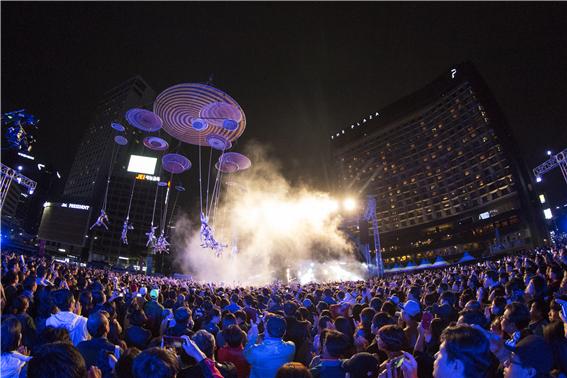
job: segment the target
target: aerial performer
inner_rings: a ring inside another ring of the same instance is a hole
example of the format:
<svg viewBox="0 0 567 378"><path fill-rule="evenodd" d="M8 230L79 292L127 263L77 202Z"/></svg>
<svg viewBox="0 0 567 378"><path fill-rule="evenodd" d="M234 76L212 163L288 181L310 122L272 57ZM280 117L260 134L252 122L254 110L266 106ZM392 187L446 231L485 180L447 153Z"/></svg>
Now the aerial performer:
<svg viewBox="0 0 567 378"><path fill-rule="evenodd" d="M154 111L163 121L163 129L174 138L182 142L199 146L199 154L200 220L201 224L200 233L201 245L214 251L217 256L221 255L223 250L227 245L220 242L215 234L215 212L219 203L222 186L222 177L224 173L232 173L245 168L240 166L235 162L222 158L242 134L246 126L246 119L243 111L239 104L227 94L220 90L209 85L194 83L185 83L172 86L159 94L154 103ZM208 168L204 173L202 167L202 148L210 148ZM211 168L214 164L213 151L220 151L220 156L216 166L216 178L211 178ZM249 165L250 160L245 158ZM209 189L213 186L212 193Z"/></svg>

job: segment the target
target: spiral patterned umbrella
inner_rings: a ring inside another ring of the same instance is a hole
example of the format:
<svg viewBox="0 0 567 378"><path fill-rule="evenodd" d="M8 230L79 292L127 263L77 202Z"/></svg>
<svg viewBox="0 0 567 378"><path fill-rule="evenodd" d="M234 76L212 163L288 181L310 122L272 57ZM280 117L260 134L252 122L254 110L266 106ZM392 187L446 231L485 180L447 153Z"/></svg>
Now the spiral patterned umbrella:
<svg viewBox="0 0 567 378"><path fill-rule="evenodd" d="M222 137L231 143L243 134L246 126L245 114L239 104L227 94L213 87L207 85L194 83L185 83L172 86L159 94L154 103L154 111L163 121L163 129L171 136L183 142L195 145L212 146L206 137L213 134Z"/></svg>
<svg viewBox="0 0 567 378"><path fill-rule="evenodd" d="M134 108L127 111L126 115L126 119L130 125L136 128L145 132L154 132L162 128L163 123L160 117L154 113L148 110L136 108Z"/></svg>
<svg viewBox="0 0 567 378"><path fill-rule="evenodd" d="M175 174L181 173L191 168L191 162L184 156L179 154L173 153L163 155L162 160L162 166L165 171Z"/></svg>
<svg viewBox="0 0 567 378"><path fill-rule="evenodd" d="M251 167L251 162L249 158L242 154L234 152L228 152L221 155L218 162L216 163L215 167L219 170L224 173L231 173L247 169Z"/></svg>
<svg viewBox="0 0 567 378"><path fill-rule="evenodd" d="M232 147L232 143L227 139L220 135L214 134L210 134L205 138L206 140L208 145L216 150L225 151L231 148Z"/></svg>
<svg viewBox="0 0 567 378"><path fill-rule="evenodd" d="M144 138L143 143L148 149L155 151L163 151L168 150L169 146L168 142L161 138L152 136Z"/></svg>

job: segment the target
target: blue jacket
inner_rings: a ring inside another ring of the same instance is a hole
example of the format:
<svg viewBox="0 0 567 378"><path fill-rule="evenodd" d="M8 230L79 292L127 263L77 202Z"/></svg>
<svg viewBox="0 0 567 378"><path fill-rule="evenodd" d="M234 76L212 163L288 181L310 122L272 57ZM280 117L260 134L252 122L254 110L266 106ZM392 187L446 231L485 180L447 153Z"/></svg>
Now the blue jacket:
<svg viewBox="0 0 567 378"><path fill-rule="evenodd" d="M247 344L244 350L244 355L246 359L251 366L250 378L274 378L279 368L285 364L293 360L295 352L295 346L293 342L286 342L279 338L275 338L265 337L262 343L256 345L257 333L251 333Z"/></svg>

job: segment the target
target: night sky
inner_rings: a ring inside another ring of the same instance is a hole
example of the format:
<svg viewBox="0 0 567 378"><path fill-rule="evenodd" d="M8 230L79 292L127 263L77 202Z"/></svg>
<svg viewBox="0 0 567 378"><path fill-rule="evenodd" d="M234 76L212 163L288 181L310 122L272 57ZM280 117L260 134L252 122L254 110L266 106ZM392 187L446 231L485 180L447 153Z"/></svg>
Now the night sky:
<svg viewBox="0 0 567 378"><path fill-rule="evenodd" d="M214 85L227 92L240 103L247 117L247 129L239 143L256 140L272 149L272 156L284 165L286 177L295 182L304 182L324 190L334 187L325 172L328 166L330 134L420 88L457 63L464 61L473 62L492 90L508 121L530 168L545 160L547 148L557 151L567 146L567 5L554 3L512 3L500 4L476 3L192 3L29 3L1 2L2 112L24 108L41 119L34 155L54 164L64 175L68 173L77 145L91 118L96 103L108 89L137 74L141 75L158 93L172 85L184 82L205 82L214 73ZM559 169L544 179L567 200Z"/></svg>

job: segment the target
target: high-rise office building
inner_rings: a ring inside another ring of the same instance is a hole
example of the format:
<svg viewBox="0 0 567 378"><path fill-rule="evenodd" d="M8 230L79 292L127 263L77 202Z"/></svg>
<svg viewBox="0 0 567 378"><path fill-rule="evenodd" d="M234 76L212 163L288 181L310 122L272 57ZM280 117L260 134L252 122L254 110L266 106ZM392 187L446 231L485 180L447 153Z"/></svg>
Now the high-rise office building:
<svg viewBox="0 0 567 378"><path fill-rule="evenodd" d="M375 196L377 203L376 209L384 263L389 264L410 259L426 258L441 255L457 255L467 251L477 254L488 251L516 248L540 242L542 234L535 216L532 186L504 117L485 83L472 65L465 63L450 69L425 87L381 110L375 111L331 136L332 151L341 190L346 193Z"/></svg>
<svg viewBox="0 0 567 378"><path fill-rule="evenodd" d="M131 79L106 92L103 99L96 108L93 119L80 144L64 189L63 200L80 205L88 205L91 209L91 218L88 225L94 223L104 205L106 198L106 211L109 217L109 230L97 226L85 236L83 260L88 251L92 260L103 260L113 264L135 265L144 260L147 250L145 233L149 230L154 208L154 203L160 164L158 154L144 147L143 138L147 135L127 124L124 113L133 108L143 108L151 110L156 93L140 76ZM132 155L142 156L155 159L155 169L147 175L127 170ZM134 182L135 184L129 219L135 229L128 231L128 246L121 242L122 227L127 214ZM114 137L119 134L128 138L128 145L122 146L115 143ZM47 250L58 250L61 243L56 241L47 241ZM118 122L127 128L124 132L118 132L111 127L112 122ZM161 208L158 202L155 218L157 223ZM159 200L163 201L164 189L158 191ZM107 178L111 171L110 183L107 194Z"/></svg>

